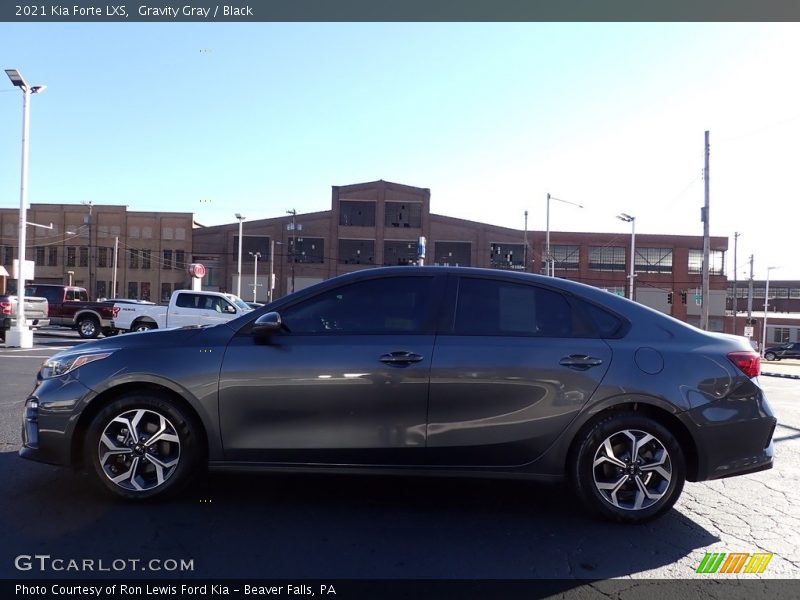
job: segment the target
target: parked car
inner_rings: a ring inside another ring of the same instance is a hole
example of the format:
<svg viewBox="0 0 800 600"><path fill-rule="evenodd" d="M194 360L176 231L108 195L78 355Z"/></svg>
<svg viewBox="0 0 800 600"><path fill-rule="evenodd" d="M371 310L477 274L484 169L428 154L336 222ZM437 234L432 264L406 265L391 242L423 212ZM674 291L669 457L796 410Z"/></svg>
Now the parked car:
<svg viewBox="0 0 800 600"><path fill-rule="evenodd" d="M236 318L252 309L235 295L216 292L185 290L175 290L167 306L120 303L114 304L117 315L112 325L117 329L123 331L146 331L152 329L158 329L216 324Z"/></svg>
<svg viewBox="0 0 800 600"><path fill-rule="evenodd" d="M176 492L206 466L351 472L431 473L468 476L519 477L546 481L569 480L584 503L602 516L637 523L665 513L680 496L685 480L700 482L772 468L775 418L758 381L760 360L744 338L702 331L651 309L596 288L556 278L498 270L439 267L396 267L362 270L322 282L217 326L150 332L84 344L56 354L44 364L25 406L22 457L46 462L85 467L99 485L116 496L140 500Z"/></svg>
<svg viewBox="0 0 800 600"><path fill-rule="evenodd" d="M46 298L25 296L24 306L25 310L25 320L30 327L43 327L49 325L48 312L48 303ZM0 341L5 341L5 332L17 323L16 319L18 299L17 295L0 295Z"/></svg>
<svg viewBox="0 0 800 600"><path fill-rule="evenodd" d="M39 296L47 298L49 306L49 314L50 324L77 330L81 338L96 338L101 333L108 336L115 334L112 324L115 314L114 305L103 302L90 302L87 290L81 287L55 284L32 283L25 286L26 295Z"/></svg>
<svg viewBox="0 0 800 600"><path fill-rule="evenodd" d="M765 349L764 358L769 361L778 361L784 358L800 358L800 342L790 342L778 346L768 347Z"/></svg>

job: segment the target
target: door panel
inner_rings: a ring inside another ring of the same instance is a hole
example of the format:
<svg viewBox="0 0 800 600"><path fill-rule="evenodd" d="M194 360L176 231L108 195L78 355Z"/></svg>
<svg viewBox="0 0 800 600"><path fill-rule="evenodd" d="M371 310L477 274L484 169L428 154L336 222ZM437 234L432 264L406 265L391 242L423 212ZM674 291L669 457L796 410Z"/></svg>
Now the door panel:
<svg viewBox="0 0 800 600"><path fill-rule="evenodd" d="M543 453L592 395L607 371L611 358L611 350L603 340L522 337L440 336L437 340L431 375L428 433L428 458L433 465L518 465L530 462ZM599 360L600 364L589 367L561 365L562 358L587 356Z"/></svg>
<svg viewBox="0 0 800 600"><path fill-rule="evenodd" d="M226 457L235 460L337 464L416 464L422 461L425 443L428 384L434 337L422 335L277 335L260 344L251 336L236 336L225 354L220 380L220 418ZM414 354L411 361L397 361L402 352ZM387 355L393 356L396 360L381 361Z"/></svg>

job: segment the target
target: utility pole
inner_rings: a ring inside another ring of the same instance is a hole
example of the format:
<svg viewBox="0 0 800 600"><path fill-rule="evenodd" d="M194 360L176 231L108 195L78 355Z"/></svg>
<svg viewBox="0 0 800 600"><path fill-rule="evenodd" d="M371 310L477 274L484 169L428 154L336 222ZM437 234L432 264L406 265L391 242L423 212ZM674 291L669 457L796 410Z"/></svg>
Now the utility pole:
<svg viewBox="0 0 800 600"><path fill-rule="evenodd" d="M87 288L89 300L92 300L95 296L92 281L92 208L93 204L92 201L84 201L80 202L85 206L88 206L89 211L87 220L88 228L88 242L87 255L88 277L88 281Z"/></svg>
<svg viewBox="0 0 800 600"><path fill-rule="evenodd" d="M738 232L734 232L734 270L733 293L733 334L737 335L737 329L736 325L738 306L738 297L737 293L738 273L737 261L738 253L738 238L741 234Z"/></svg>
<svg viewBox="0 0 800 600"><path fill-rule="evenodd" d="M292 216L291 228L292 232L290 257L291 263L291 293L295 292L295 264L296 242L296 209L287 210L287 214Z"/></svg>
<svg viewBox="0 0 800 600"><path fill-rule="evenodd" d="M709 186L710 182L709 159L709 133L708 129L705 133L705 140L704 155L705 159L704 174L705 202L701 214L703 225L703 258L701 304L701 329L708 330L709 326L709 300L710 288L709 265L710 254L709 215Z"/></svg>

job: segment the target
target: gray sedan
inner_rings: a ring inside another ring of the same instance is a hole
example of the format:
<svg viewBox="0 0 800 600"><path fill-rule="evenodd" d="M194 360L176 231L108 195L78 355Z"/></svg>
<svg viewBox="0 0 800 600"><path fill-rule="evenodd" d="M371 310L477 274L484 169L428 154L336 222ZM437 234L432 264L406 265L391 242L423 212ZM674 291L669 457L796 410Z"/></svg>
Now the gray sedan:
<svg viewBox="0 0 800 600"><path fill-rule="evenodd" d="M714 479L772 468L775 419L758 381L760 359L744 338L704 332L628 300L582 284L530 274L466 268L400 267L364 270L335 278L281 299L227 323L210 327L148 332L90 342L55 355L44 364L25 406L21 457L88 469L102 488L118 496L140 500L177 492L206 467L514 477L551 481L567 479L590 510L617 521L638 522L664 514L678 498L686 481Z"/></svg>

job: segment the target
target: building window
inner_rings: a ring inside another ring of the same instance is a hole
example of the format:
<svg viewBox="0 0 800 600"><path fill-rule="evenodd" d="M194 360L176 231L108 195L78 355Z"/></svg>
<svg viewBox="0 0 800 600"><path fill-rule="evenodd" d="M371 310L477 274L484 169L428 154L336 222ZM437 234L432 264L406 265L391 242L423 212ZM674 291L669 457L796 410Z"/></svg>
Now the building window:
<svg viewBox="0 0 800 600"><path fill-rule="evenodd" d="M128 281L128 292L127 297L133 299L138 299L138 282L132 281Z"/></svg>
<svg viewBox="0 0 800 600"><path fill-rule="evenodd" d="M398 266L413 265L417 263L418 258L417 253L417 242L413 241L384 241L384 248L383 264L387 266Z"/></svg>
<svg viewBox="0 0 800 600"><path fill-rule="evenodd" d="M385 202L385 227L421 228L422 212L422 203L414 202Z"/></svg>
<svg viewBox="0 0 800 600"><path fill-rule="evenodd" d="M129 249L129 265L128 265L130 269L139 269L139 250L135 249Z"/></svg>
<svg viewBox="0 0 800 600"><path fill-rule="evenodd" d="M175 269L182 269L186 268L185 259L185 250L175 250Z"/></svg>
<svg viewBox="0 0 800 600"><path fill-rule="evenodd" d="M789 292L789 298L792 299L800 299L800 288L791 288Z"/></svg>
<svg viewBox="0 0 800 600"><path fill-rule="evenodd" d="M434 254L433 261L435 265L442 266L471 266L471 242L440 242L436 241L434 245Z"/></svg>
<svg viewBox="0 0 800 600"><path fill-rule="evenodd" d="M490 243L490 267L494 268L503 269L524 270L524 244L502 243Z"/></svg>
<svg viewBox="0 0 800 600"><path fill-rule="evenodd" d="M709 275L724 275L724 258L725 252L722 250L710 250L709 255ZM688 259L688 272L691 274L698 274L702 273L703 257L703 250L690 249Z"/></svg>
<svg viewBox="0 0 800 600"><path fill-rule="evenodd" d="M104 247L97 247L97 267L106 267L110 266L110 256L112 249Z"/></svg>
<svg viewBox="0 0 800 600"><path fill-rule="evenodd" d="M755 298L759 298L763 299L765 296L765 288L754 288L753 293L753 297Z"/></svg>
<svg viewBox="0 0 800 600"><path fill-rule="evenodd" d="M14 256L14 250L13 246L6 246L4 249L4 264L9 265L13 264Z"/></svg>
<svg viewBox="0 0 800 600"><path fill-rule="evenodd" d="M636 248L635 255L635 271L645 273L672 273L673 252L671 248Z"/></svg>
<svg viewBox="0 0 800 600"><path fill-rule="evenodd" d="M625 297L626 295L626 289L621 286L603 286L599 289L602 289L608 292L618 296Z"/></svg>
<svg viewBox="0 0 800 600"><path fill-rule="evenodd" d="M142 227L142 238L145 239L152 239L153 236L152 231L152 227Z"/></svg>
<svg viewBox="0 0 800 600"><path fill-rule="evenodd" d="M777 327L773 329L773 341L776 343L785 343L790 341L790 328L783 328Z"/></svg>
<svg viewBox="0 0 800 600"><path fill-rule="evenodd" d="M580 247L576 245L551 245L551 252L555 270L579 270Z"/></svg>
<svg viewBox="0 0 800 600"><path fill-rule="evenodd" d="M589 270L625 272L626 267L625 247L614 247L602 246L604 247L590 246L589 265Z"/></svg>
<svg viewBox="0 0 800 600"><path fill-rule="evenodd" d="M140 228L137 226L133 226L129 227L129 237L132 238L138 239L140 236Z"/></svg>
<svg viewBox="0 0 800 600"><path fill-rule="evenodd" d="M287 262L304 263L324 263L324 238L295 237L289 239L289 252L287 258Z"/></svg>
<svg viewBox="0 0 800 600"><path fill-rule="evenodd" d="M140 249L141 259L141 269L151 269L151 249Z"/></svg>
<svg viewBox="0 0 800 600"><path fill-rule="evenodd" d="M145 282L141 282L140 287L140 295L142 300L150 301L151 283L146 281Z"/></svg>
<svg viewBox="0 0 800 600"><path fill-rule="evenodd" d="M161 301L162 303L170 301L172 291L170 283L161 283Z"/></svg>
<svg viewBox="0 0 800 600"><path fill-rule="evenodd" d="M169 240L173 240L174 236L173 228L169 227L166 227L162 228L162 239Z"/></svg>
<svg viewBox="0 0 800 600"><path fill-rule="evenodd" d="M371 201L340 200L340 214L339 225L344 226L360 226L375 227L375 217L376 203Z"/></svg>
<svg viewBox="0 0 800 600"><path fill-rule="evenodd" d="M106 281L96 281L96 297L99 301L100 298L106 298Z"/></svg>
<svg viewBox="0 0 800 600"><path fill-rule="evenodd" d="M80 247L79 264L80 267L88 267L88 257L89 253L87 247Z"/></svg>
<svg viewBox="0 0 800 600"><path fill-rule="evenodd" d="M76 247L72 246L66 247L66 253L65 266L70 267L76 267Z"/></svg>
<svg viewBox="0 0 800 600"><path fill-rule="evenodd" d="M169 270L173 268L172 257L172 250L163 250L162 257L163 255L162 264L162 269Z"/></svg>
<svg viewBox="0 0 800 600"><path fill-rule="evenodd" d="M375 244L374 240L339 239L339 251L338 262L341 264L365 264L370 265L374 264Z"/></svg>
<svg viewBox="0 0 800 600"><path fill-rule="evenodd" d="M47 250L47 267L58 267L58 249L54 246L50 246Z"/></svg>
<svg viewBox="0 0 800 600"><path fill-rule="evenodd" d="M789 288L781 287L770 288L770 298L783 299L788 299L789 295Z"/></svg>
<svg viewBox="0 0 800 600"><path fill-rule="evenodd" d="M186 238L186 229L184 228L175 228L175 239L178 240L185 240Z"/></svg>
<svg viewBox="0 0 800 600"><path fill-rule="evenodd" d="M44 266L45 262L45 246L36 246L35 249L35 266Z"/></svg>

